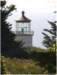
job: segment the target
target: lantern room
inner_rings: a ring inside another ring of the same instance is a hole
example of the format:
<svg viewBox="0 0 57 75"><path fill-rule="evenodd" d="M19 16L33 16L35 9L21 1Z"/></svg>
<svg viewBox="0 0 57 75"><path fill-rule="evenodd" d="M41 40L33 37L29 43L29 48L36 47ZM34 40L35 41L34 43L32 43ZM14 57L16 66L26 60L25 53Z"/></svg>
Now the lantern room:
<svg viewBox="0 0 57 75"><path fill-rule="evenodd" d="M16 22L16 30L22 32L27 32L31 31L31 25L30 22L32 21L25 16L25 12L23 10L22 12L22 17L18 20Z"/></svg>

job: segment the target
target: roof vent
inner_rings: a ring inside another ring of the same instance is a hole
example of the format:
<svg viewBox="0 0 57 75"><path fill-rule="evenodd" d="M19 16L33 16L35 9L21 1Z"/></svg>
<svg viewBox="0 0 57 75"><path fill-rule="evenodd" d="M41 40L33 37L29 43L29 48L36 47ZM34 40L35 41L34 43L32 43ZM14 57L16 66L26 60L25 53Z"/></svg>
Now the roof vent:
<svg viewBox="0 0 57 75"><path fill-rule="evenodd" d="M23 10L22 12L22 16L24 16L25 12Z"/></svg>

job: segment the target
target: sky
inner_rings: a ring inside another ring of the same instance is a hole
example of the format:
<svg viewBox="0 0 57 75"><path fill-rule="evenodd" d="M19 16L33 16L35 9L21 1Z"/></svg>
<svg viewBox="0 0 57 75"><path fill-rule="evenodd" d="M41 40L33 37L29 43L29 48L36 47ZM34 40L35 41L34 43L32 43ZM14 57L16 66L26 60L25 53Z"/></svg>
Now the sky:
<svg viewBox="0 0 57 75"><path fill-rule="evenodd" d="M8 22L10 22L11 23L13 27L12 30L15 30L16 23L16 19L17 20L21 17L21 13L24 9L25 13L25 15L30 19L32 20L31 24L31 28L33 32L34 30L33 42L33 46L37 47L41 47L44 48L43 43L42 45L43 37L42 33L44 28L50 28L50 26L47 21L49 20L53 21L56 20L56 14L54 14L54 10L55 12L57 8L57 0L7 0L7 5L15 4L13 5L15 5L17 9L13 12L13 15L8 18Z"/></svg>

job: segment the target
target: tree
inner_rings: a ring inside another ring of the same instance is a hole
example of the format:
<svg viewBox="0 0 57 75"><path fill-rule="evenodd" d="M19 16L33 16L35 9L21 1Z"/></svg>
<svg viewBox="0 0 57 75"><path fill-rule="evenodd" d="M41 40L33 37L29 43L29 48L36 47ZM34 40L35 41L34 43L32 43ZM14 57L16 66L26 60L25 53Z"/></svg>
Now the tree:
<svg viewBox="0 0 57 75"><path fill-rule="evenodd" d="M57 30L56 22L54 22L48 21L48 22L51 26L51 28L49 29L44 29L44 31L46 31L42 33L44 36L44 38L43 43L45 47L47 47L50 51L54 50L52 51L56 51L56 28ZM50 34L44 33L46 32L48 32Z"/></svg>
<svg viewBox="0 0 57 75"><path fill-rule="evenodd" d="M0 12L1 10L1 54L7 56L19 56L24 54L25 53L23 49L23 44L20 40L19 42L14 41L15 37L15 33L14 35L10 30L9 26L12 26L6 21L9 16L11 13L12 12L15 10L15 5L12 5L8 7L4 6L6 5L6 1L4 0L5 1L0 1L1 3L1 7L0 5L1 9Z"/></svg>

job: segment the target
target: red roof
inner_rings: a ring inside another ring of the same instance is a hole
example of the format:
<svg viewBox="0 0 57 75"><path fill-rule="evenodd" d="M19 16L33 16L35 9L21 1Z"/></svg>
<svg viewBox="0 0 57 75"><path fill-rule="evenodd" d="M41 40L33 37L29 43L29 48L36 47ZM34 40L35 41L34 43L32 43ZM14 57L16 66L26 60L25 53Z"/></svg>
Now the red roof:
<svg viewBox="0 0 57 75"><path fill-rule="evenodd" d="M15 21L18 22L30 22L31 20L27 18L24 14L26 12L22 11L22 17L18 20Z"/></svg>

